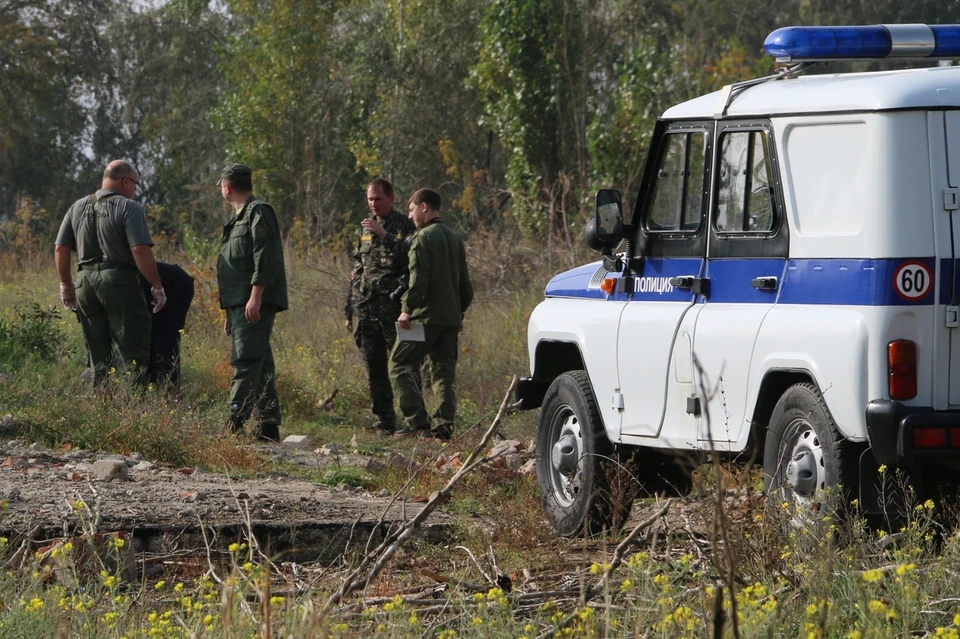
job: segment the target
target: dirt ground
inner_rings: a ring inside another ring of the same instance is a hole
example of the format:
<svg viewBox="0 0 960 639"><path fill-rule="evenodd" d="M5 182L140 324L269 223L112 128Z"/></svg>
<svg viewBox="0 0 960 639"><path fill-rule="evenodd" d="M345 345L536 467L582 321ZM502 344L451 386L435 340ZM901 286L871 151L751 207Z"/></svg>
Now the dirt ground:
<svg viewBox="0 0 960 639"><path fill-rule="evenodd" d="M6 502L6 509L0 512L0 535L41 541L78 533L128 531L139 541L138 551L170 551L199 543L203 530L219 533L224 544L250 533L272 535L276 551L296 551L302 558L335 557L349 534L369 532L378 520L395 525L417 514L423 504L397 501L386 491L377 494L346 485L333 487L293 478L276 471L257 479L240 479L198 468L178 468L160 465L135 455L127 457L84 450L61 452L16 440L0 443L0 503ZM283 467L321 467L328 462L323 454L281 446L258 446L262 455ZM442 535L449 519L442 513L433 513L423 530L426 537ZM365 466L372 461L361 456L341 453L336 461L342 465Z"/></svg>
<svg viewBox="0 0 960 639"><path fill-rule="evenodd" d="M337 561L348 547L363 543L412 518L422 508L426 495L401 502L385 491L377 493L344 485L333 487L298 479L277 470L256 479L240 479L198 468L179 468L157 464L134 455L128 457L85 450L55 451L18 440L0 442L0 504L6 502L6 509L0 509L0 536L8 536L14 544L26 539L36 545L76 534L124 531L134 539L133 550L141 556L164 556L173 553L201 553L209 546L223 551L229 543L255 537L275 560L327 564ZM675 499L670 511L658 522L659 536L650 549L667 556L683 552L701 552L708 547L714 498L688 496ZM334 458L317 452L282 446L258 446L259 453L276 468L322 467ZM724 491L727 512L735 529L747 525L756 497L731 485ZM419 536L431 543L442 543L449 535L450 517L439 509L430 515ZM561 563L580 564L592 550L592 545L557 540L553 553L566 557ZM342 452L336 454L336 463L367 468L371 464L406 463L402 458L380 459ZM637 500L625 532L658 510L662 501ZM512 470L522 472L530 467L531 453L522 450L517 457L505 456Z"/></svg>

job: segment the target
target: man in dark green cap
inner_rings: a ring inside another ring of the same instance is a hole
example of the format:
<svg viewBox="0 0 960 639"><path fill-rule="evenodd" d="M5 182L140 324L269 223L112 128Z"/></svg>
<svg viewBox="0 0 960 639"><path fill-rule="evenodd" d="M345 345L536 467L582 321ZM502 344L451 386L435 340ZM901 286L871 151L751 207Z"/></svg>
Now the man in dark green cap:
<svg viewBox="0 0 960 639"><path fill-rule="evenodd" d="M230 393L231 428L240 433L248 419L254 417L258 422L260 439L278 441L281 412L275 381L275 367L270 341L276 313L288 309L288 297L281 237L276 215L272 207L252 195L252 170L246 165L233 163L224 168L219 182L223 199L234 207L235 215L224 225L218 267L219 296L221 307L227 311L223 330L232 337L231 362L233 370Z"/></svg>
<svg viewBox="0 0 960 639"><path fill-rule="evenodd" d="M56 240L55 261L60 282L61 300L65 308L77 311L94 371L94 385L103 385L114 365L114 346L135 384L145 384L151 341L151 315L146 301L140 291L139 271L149 283L154 313L159 312L167 301L152 250L153 245L143 208L133 200L139 183L139 173L128 161L116 160L109 163L103 174L102 188L94 194L79 200L70 207L63 220ZM77 251L79 272L75 285L72 280L71 251Z"/></svg>

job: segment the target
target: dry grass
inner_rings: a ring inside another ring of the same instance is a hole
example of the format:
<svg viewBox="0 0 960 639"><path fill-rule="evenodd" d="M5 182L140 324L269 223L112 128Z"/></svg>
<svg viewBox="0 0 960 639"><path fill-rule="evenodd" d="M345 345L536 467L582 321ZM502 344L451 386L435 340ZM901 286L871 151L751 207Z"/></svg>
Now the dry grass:
<svg viewBox="0 0 960 639"><path fill-rule="evenodd" d="M300 566L296 581L289 566L276 566L233 548L220 584L205 578L175 580L180 568L172 569L164 585L145 584L139 592L124 590L108 572L80 593L46 586L40 566L21 554L22 571L0 570L0 636L150 637L155 636L475 637L604 636L710 637L760 637L777 636L842 637L959 636L956 594L960 580L952 567L960 557L958 537L942 534L935 503L918 504L895 536L868 531L855 516L845 523L823 517L806 532L789 526L797 515L771 504L759 490L756 472L717 462L694 476L695 497L678 501L668 515L638 535L618 567L610 568L615 539L562 541L543 522L535 480L483 467L463 479L446 508L456 520L454 543L444 547L410 544L392 560L367 593L320 617L318 604L334 591L351 567ZM197 276L197 294L183 342L184 382L179 401L154 394L138 395L118 383L111 393L94 393L79 377L84 364L79 327L63 312L58 324L65 345L54 362L29 354L24 366L1 371L0 414L12 414L22 437L141 454L162 461L255 473L261 462L225 432L229 340L222 334L210 247L196 240L187 251L160 250L167 260L181 264ZM293 310L279 317L274 343L285 415L284 433L308 433L314 444L357 440L360 448L385 457L399 451L420 468L406 497L423 499L447 483L434 460L449 449L409 440L380 442L359 428L369 420L365 376L353 341L343 328L341 310L349 263L341 253L303 245L287 257ZM526 321L551 273L581 261L584 255L545 251L512 237L472 236L468 248L478 296L462 333L459 380L462 439L450 448L470 449L493 416L512 375L527 371ZM35 303L47 308L57 302L56 279L48 255L0 255L0 317ZM409 482L413 468L386 463L371 485L397 492ZM499 431L528 443L534 435L535 414L507 415ZM0 539L0 566L10 566L15 553ZM634 507L642 517L661 507L647 498ZM626 500L634 489L629 476L620 476L618 490ZM310 589L296 590L306 574L315 576ZM512 593L491 583L501 577Z"/></svg>

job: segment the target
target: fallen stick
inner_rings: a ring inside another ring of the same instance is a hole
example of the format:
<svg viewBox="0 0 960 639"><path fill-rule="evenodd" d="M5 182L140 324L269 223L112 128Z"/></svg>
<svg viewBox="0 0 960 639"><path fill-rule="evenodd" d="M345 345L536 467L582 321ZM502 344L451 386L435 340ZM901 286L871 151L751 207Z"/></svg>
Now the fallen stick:
<svg viewBox="0 0 960 639"><path fill-rule="evenodd" d="M364 557L357 568L343 583L340 589L328 598L318 617L325 617L332 608L342 602L345 597L357 590L365 588L376 578L399 549L415 532L438 506L448 500L454 486L468 473L487 460L481 455L492 438L509 406L509 401L517 380L513 377L494 419L478 444L471 452L463 464L442 489L433 494L418 514L382 543L373 554ZM373 565L365 575L364 572L372 561Z"/></svg>

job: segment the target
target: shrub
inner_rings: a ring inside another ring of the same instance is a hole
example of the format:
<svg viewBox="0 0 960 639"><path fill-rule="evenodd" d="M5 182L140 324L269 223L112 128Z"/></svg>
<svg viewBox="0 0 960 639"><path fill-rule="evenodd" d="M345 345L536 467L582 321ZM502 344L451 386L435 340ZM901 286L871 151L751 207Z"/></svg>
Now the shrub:
<svg viewBox="0 0 960 639"><path fill-rule="evenodd" d="M14 307L13 318L0 317L0 366L16 370L21 368L32 356L48 362L55 361L65 348L65 338L62 326L58 320L59 313L55 307L42 307L38 302L29 302L25 308Z"/></svg>

